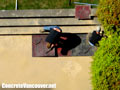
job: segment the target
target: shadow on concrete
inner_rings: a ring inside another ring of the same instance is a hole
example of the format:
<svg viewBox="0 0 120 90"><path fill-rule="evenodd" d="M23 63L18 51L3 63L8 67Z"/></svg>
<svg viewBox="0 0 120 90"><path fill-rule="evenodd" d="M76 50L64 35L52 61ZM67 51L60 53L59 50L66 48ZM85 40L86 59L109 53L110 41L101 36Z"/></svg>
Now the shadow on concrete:
<svg viewBox="0 0 120 90"><path fill-rule="evenodd" d="M61 48L61 54L63 55L67 55L69 51L77 46L81 43L81 39L78 35L77 37L77 34L67 33L62 33L61 32L60 37L57 43L58 43L58 47L55 48ZM56 56L58 56L57 52L56 51Z"/></svg>
<svg viewBox="0 0 120 90"><path fill-rule="evenodd" d="M81 41L80 45L79 45L72 49L72 56L93 56L95 51L96 51L96 47L94 47L90 46L88 42L87 37L88 34L86 33L80 33L82 34L77 34L77 37L78 35L81 39Z"/></svg>

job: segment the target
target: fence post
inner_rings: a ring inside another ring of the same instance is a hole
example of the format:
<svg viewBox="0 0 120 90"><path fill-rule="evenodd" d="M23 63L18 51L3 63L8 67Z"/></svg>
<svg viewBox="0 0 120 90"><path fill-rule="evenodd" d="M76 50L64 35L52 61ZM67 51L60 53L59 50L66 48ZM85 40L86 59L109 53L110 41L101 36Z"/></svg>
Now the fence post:
<svg viewBox="0 0 120 90"><path fill-rule="evenodd" d="M16 1L15 6L15 10L17 10L18 9L17 0Z"/></svg>
<svg viewBox="0 0 120 90"><path fill-rule="evenodd" d="M69 0L69 6L71 6L71 0Z"/></svg>

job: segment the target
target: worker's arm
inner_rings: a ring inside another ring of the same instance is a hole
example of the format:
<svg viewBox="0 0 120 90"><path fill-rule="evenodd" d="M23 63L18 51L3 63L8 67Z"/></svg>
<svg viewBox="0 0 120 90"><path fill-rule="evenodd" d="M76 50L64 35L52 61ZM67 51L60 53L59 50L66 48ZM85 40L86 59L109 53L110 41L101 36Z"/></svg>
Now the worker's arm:
<svg viewBox="0 0 120 90"><path fill-rule="evenodd" d="M61 32L61 30L57 28L54 28L52 29L58 32Z"/></svg>

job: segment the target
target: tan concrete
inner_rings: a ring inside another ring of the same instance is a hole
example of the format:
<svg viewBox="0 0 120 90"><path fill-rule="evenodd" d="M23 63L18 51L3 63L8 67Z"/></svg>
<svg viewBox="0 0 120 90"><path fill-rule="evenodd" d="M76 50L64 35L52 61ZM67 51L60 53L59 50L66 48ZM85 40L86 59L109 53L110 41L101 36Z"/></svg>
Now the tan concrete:
<svg viewBox="0 0 120 90"><path fill-rule="evenodd" d="M44 33L40 31L43 31L43 27L7 27L5 28L0 28L0 34L47 34L49 33L45 32ZM68 26L70 27L63 26L61 27L60 25L61 30L62 28L63 33L91 33L92 31L97 29L97 26Z"/></svg>
<svg viewBox="0 0 120 90"><path fill-rule="evenodd" d="M91 57L47 57L32 57L32 37L30 36L0 36L0 84L3 83L31 83L35 84L40 83L38 84L47 83L56 83L58 88L50 90L91 90L90 77L90 73L89 75L90 69L89 70L90 64L91 60L92 61Z"/></svg>
<svg viewBox="0 0 120 90"><path fill-rule="evenodd" d="M75 9L41 9L39 10L0 10L0 17L47 17L54 16L54 17L58 16L62 17L63 16L75 16ZM91 15L89 16L94 16L96 13L96 9L94 8L92 9L91 10Z"/></svg>
<svg viewBox="0 0 120 90"><path fill-rule="evenodd" d="M75 18L40 18L42 19L38 18L36 19L0 19L0 23L1 21L0 26L30 26L34 25L32 26L37 25L41 25L39 26L44 25L86 25L90 24L88 25L100 24L93 21L95 20L79 20Z"/></svg>

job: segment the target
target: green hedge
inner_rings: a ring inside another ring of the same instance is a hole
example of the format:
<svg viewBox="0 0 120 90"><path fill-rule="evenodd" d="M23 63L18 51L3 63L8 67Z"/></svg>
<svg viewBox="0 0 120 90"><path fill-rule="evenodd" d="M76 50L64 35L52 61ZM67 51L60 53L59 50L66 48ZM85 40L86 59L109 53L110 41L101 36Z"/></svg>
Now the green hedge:
<svg viewBox="0 0 120 90"><path fill-rule="evenodd" d="M109 38L104 38L98 43L100 43L100 47L97 48L97 50L94 55L93 58L91 69L92 76L92 80L93 90L120 90L120 24L120 0L100 0L100 3L97 12L98 17L101 23L104 28L105 33L108 37Z"/></svg>
<svg viewBox="0 0 120 90"><path fill-rule="evenodd" d="M100 46L95 54L93 58L95 60L92 63L92 81L93 87L94 89L92 90L120 90L120 36L116 34L114 36L114 34L109 37L110 38L105 39L105 38L100 42Z"/></svg>
<svg viewBox="0 0 120 90"><path fill-rule="evenodd" d="M120 31L119 27L120 29L119 25L120 27L120 0L100 0L99 6L97 12L97 13L99 20L102 24L105 30L105 33L109 35L110 34L111 34L115 31Z"/></svg>

